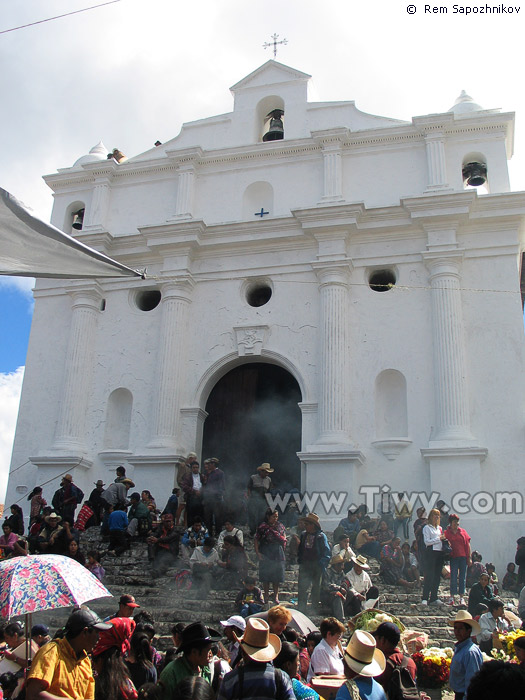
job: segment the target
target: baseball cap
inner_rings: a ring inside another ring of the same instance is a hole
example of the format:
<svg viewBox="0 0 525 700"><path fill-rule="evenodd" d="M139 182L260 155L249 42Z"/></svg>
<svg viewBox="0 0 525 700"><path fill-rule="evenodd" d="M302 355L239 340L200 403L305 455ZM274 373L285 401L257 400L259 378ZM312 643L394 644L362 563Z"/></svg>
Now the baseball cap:
<svg viewBox="0 0 525 700"><path fill-rule="evenodd" d="M140 605L136 603L134 596L127 594L120 596L119 603L123 605L128 605L126 606L134 608L138 608L141 606Z"/></svg>
<svg viewBox="0 0 525 700"><path fill-rule="evenodd" d="M97 614L85 606L73 612L68 619L65 626L66 633L70 632L75 635L80 633L85 628L93 627L99 630L106 630L111 629L112 625L104 622L99 618Z"/></svg>
<svg viewBox="0 0 525 700"><path fill-rule="evenodd" d="M243 631L245 630L246 626L246 619L239 615L234 615L225 620L221 620L220 623L223 627L235 627Z"/></svg>
<svg viewBox="0 0 525 700"><path fill-rule="evenodd" d="M382 622L377 628L373 634L374 638L384 638L396 647L400 640L400 631L397 625L391 622Z"/></svg>
<svg viewBox="0 0 525 700"><path fill-rule="evenodd" d="M49 629L46 625L42 624L35 624L31 629L31 637L38 636L45 636L49 635Z"/></svg>

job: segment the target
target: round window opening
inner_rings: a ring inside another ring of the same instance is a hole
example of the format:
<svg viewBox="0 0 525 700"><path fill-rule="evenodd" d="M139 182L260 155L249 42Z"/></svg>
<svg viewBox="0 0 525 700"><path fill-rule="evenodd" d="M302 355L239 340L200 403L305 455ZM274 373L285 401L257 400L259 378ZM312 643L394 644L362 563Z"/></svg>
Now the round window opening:
<svg viewBox="0 0 525 700"><path fill-rule="evenodd" d="M253 307L259 307L265 305L270 299L272 295L272 289L267 283L258 283L249 287L246 295L246 299L249 305Z"/></svg>
<svg viewBox="0 0 525 700"><path fill-rule="evenodd" d="M378 292L385 292L390 290L396 283L396 277L393 271L388 269L384 269L382 270L376 270L371 273L369 277L369 285L372 290Z"/></svg>
<svg viewBox="0 0 525 700"><path fill-rule="evenodd" d="M140 310L145 311L150 311L156 308L159 304L161 300L161 292L158 290L145 290L137 293L135 300L137 306Z"/></svg>

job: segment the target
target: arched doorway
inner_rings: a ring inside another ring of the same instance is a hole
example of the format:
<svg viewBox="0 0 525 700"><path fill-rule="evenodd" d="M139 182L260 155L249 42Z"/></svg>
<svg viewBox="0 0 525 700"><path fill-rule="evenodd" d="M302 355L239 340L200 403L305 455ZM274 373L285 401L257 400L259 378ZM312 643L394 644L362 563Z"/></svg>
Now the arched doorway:
<svg viewBox="0 0 525 700"><path fill-rule="evenodd" d="M208 415L204 424L202 457L218 456L228 476L229 485L236 484L244 491L250 475L262 462L269 462L275 470L271 477L278 489L300 488L300 462L296 454L301 448L301 413L298 403L302 400L300 388L294 377L282 367L265 363L248 363L234 368L220 379L210 393L205 408Z"/></svg>

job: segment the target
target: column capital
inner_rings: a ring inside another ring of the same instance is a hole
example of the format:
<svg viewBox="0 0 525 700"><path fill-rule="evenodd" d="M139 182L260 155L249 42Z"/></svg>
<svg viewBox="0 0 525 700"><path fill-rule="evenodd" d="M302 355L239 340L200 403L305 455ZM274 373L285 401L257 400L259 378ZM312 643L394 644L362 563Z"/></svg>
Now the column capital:
<svg viewBox="0 0 525 700"><path fill-rule="evenodd" d="M438 252L432 251L424 252L421 254L426 266L429 271L431 280L441 276L452 276L459 277L462 263L464 258L464 249L455 249L451 250Z"/></svg>
<svg viewBox="0 0 525 700"><path fill-rule="evenodd" d="M195 281L190 272L176 276L163 279L160 286L163 301L167 301L169 299L180 299L186 301L190 301L191 293L195 285Z"/></svg>
<svg viewBox="0 0 525 700"><path fill-rule="evenodd" d="M97 282L89 283L83 286L72 289L67 292L72 301L72 308L74 309L82 307L91 308L94 310L100 310L100 304L103 298L103 290Z"/></svg>
<svg viewBox="0 0 525 700"><path fill-rule="evenodd" d="M353 269L353 263L351 259L339 260L330 263L325 261L311 263L313 269L318 279L320 287L331 285L338 285L348 287L350 274Z"/></svg>

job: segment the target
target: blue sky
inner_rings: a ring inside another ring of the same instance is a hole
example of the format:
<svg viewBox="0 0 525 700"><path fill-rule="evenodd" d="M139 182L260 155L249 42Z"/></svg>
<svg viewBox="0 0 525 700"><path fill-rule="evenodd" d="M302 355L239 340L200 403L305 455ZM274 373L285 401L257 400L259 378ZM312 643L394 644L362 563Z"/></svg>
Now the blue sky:
<svg viewBox="0 0 525 700"><path fill-rule="evenodd" d="M241 0L200 0L190 3L175 3L171 0L125 0L87 12L7 33L3 30L97 4L83 0L3 0L0 21L0 88L5 99L0 136L0 185L33 209L38 216L49 221L53 196L41 176L69 166L101 140L109 150L117 147L130 157L151 148L156 140L167 141L179 132L182 123L232 110L230 87L273 56L263 45L275 33L289 42L279 50L276 60L313 75L311 100L354 100L361 111L406 120L415 116L448 111L463 88L484 107L516 112L515 154L509 165L513 190L525 190L525 97L518 69L522 64L523 18L510 15L464 16L452 12L457 0L439 3L449 11L435 16L424 12L425 3L415 0L416 14L408 14L406 0L378 0L359 3L334 0L283 0L279 5L252 3ZM31 320L30 281L0 280L0 503L9 460L22 375Z"/></svg>

